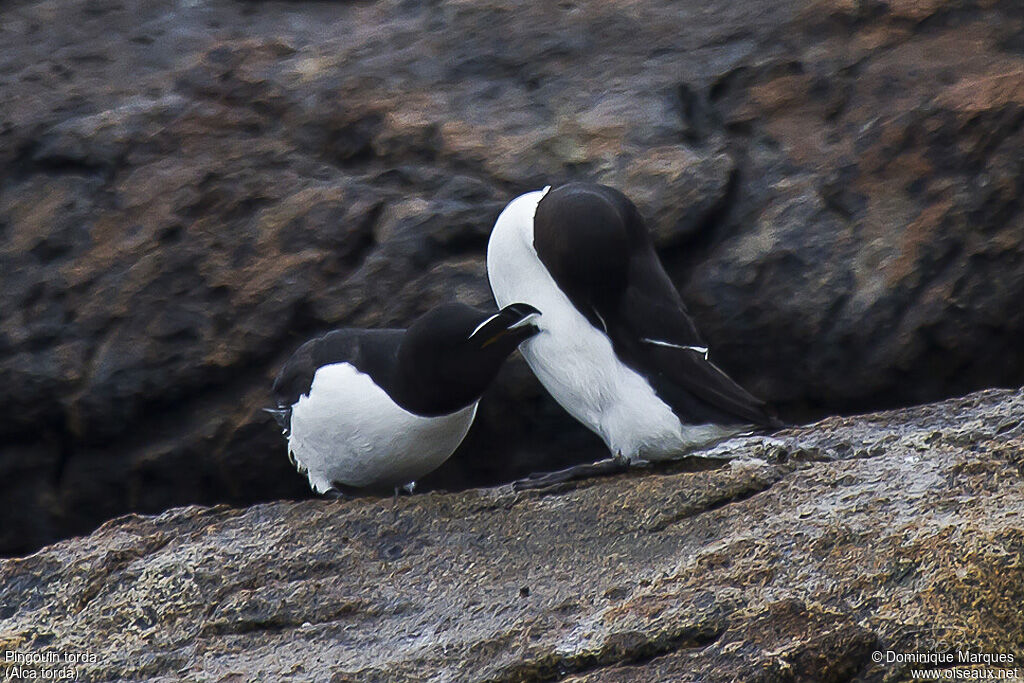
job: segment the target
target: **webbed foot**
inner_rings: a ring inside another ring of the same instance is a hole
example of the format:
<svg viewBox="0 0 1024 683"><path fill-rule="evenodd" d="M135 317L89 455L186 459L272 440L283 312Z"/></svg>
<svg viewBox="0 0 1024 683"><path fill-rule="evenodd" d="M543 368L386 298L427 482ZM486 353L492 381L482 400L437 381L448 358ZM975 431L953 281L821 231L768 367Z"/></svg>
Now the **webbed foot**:
<svg viewBox="0 0 1024 683"><path fill-rule="evenodd" d="M532 474L525 478L513 482L513 489L517 491L544 488L566 482L601 476L608 476L622 473L630 469L630 461L620 455L616 455L615 457L593 463L579 465L553 472Z"/></svg>

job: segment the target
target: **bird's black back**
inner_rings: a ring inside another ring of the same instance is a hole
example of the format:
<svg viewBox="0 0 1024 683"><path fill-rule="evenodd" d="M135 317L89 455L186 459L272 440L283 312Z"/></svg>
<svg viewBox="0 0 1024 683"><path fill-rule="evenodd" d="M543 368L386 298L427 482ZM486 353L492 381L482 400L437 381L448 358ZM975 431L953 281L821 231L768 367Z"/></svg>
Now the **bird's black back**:
<svg viewBox="0 0 1024 683"><path fill-rule="evenodd" d="M658 258L643 219L631 201L617 190L596 184L574 183L552 190L539 202L534 219L534 246L542 263L575 307L596 328L605 331L621 361L645 377L659 397L686 423L747 423L773 427L779 423L766 412L764 403L744 390L700 352L655 344L651 340L679 346L705 346L680 296Z"/></svg>
<svg viewBox="0 0 1024 683"><path fill-rule="evenodd" d="M347 363L366 375L404 410L423 417L433 417L450 414L477 401L496 375L502 364L521 342L538 331L534 325L506 327L538 311L523 304L513 304L492 315L463 304L454 303L436 307L415 320L408 330L394 329L381 330L349 328L335 330L302 345L280 371L272 391L278 408L271 411L287 432L290 421L290 410L300 397L309 393L317 370L330 364ZM479 329L484 336L475 336Z"/></svg>
<svg viewBox="0 0 1024 683"><path fill-rule="evenodd" d="M278 409L289 411L301 396L309 393L317 369L330 364L347 363L368 376L391 396L395 395L395 384L398 349L405 330L397 329L376 329L342 328L327 333L304 343L292 356L281 369L273 385L273 397Z"/></svg>

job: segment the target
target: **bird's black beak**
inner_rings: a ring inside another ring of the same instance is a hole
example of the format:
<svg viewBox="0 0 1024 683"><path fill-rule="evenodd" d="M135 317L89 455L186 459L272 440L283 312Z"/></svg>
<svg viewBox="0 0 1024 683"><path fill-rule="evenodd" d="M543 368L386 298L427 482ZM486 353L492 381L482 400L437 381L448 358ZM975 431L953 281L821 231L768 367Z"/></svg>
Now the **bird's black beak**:
<svg viewBox="0 0 1024 683"><path fill-rule="evenodd" d="M501 339L512 338L516 344L536 334L539 330L533 322L541 314L539 310L529 304L521 303L514 303L505 307L482 323L473 333L470 338L477 338L481 340L481 348L487 347Z"/></svg>
<svg viewBox="0 0 1024 683"><path fill-rule="evenodd" d="M508 323L508 329L517 329L526 325L532 324L532 321L541 315L540 311L531 305L524 303L513 303L500 310L500 314Z"/></svg>

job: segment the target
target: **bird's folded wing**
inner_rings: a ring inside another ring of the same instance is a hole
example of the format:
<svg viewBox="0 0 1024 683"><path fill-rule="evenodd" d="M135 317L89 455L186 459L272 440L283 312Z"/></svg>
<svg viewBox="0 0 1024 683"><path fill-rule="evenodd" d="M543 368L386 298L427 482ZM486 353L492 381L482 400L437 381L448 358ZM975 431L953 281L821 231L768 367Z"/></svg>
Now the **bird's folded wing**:
<svg viewBox="0 0 1024 683"><path fill-rule="evenodd" d="M301 396L309 392L317 370L321 367L335 363L349 363L361 372L369 375L381 386L387 383L388 360L396 354L403 330L389 329L362 329L344 328L329 332L305 343L298 349L281 369L274 384L273 395L278 408L290 408Z"/></svg>
<svg viewBox="0 0 1024 683"><path fill-rule="evenodd" d="M668 293L658 286L651 291L633 286L626 292L616 322L610 324L608 333L617 352L625 362L644 374L660 396L675 407L679 403L692 405L694 398L725 414L717 419L729 419L765 426L775 426L779 423L766 412L764 402L751 395L711 361L707 346L701 338L674 288Z"/></svg>

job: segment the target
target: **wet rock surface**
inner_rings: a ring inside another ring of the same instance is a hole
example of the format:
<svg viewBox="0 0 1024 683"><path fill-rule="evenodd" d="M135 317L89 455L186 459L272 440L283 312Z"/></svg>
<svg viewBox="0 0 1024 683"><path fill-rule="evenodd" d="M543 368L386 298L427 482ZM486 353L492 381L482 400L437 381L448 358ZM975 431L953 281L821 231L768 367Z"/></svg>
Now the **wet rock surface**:
<svg viewBox="0 0 1024 683"><path fill-rule="evenodd" d="M89 537L66 540L25 558L0 561L0 651L94 651L100 661L80 667L81 680L544 681L889 681L908 678L910 665L872 662L872 652L978 652L1024 654L1024 425L1024 391L991 391L931 405L852 418L829 418L815 425L723 444L703 459L540 491L516 493L505 487L403 497L395 510L384 500L279 502L242 509L186 507L152 517L131 515L108 523Z"/></svg>
<svg viewBox="0 0 1024 683"><path fill-rule="evenodd" d="M0 415L0 553L22 553L130 510L154 512L185 503L241 503L308 495L304 482L289 470L278 434L261 409L274 373L292 349L313 333L341 325L402 325L441 300L490 305L482 256L490 227L504 203L522 191L579 177L614 184L636 199L719 364L793 420L873 407L915 403L1023 380L1024 213L1021 204L1024 155L1024 25L1017 0L864 3L835 0L623 4L573 1L538 8L506 3L313 2L15 1L5 4L0 69L0 376L8 398ZM455 459L422 485L453 488L490 483L603 455L599 442L557 409L519 361L509 366L483 405L477 426Z"/></svg>

